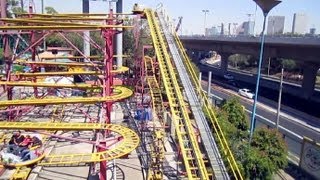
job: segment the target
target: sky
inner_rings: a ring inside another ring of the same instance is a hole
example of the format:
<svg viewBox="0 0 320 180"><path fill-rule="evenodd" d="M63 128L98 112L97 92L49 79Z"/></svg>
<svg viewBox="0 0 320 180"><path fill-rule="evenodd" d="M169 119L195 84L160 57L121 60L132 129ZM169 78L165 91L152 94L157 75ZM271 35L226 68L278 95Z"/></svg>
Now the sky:
<svg viewBox="0 0 320 180"><path fill-rule="evenodd" d="M226 27L228 23L236 23L240 24L245 21L248 21L248 14L256 14L256 18L252 17L252 20L256 19L255 32L257 34L261 33L263 21L263 16L261 11L258 7L256 12L256 3L252 0L199 0L195 1L185 0L135 0L137 1L129 0L123 0L124 8L124 12L131 12L134 3L142 4L145 7L156 8L161 2L171 19L178 19L179 15L183 17L182 24L182 34L204 34L204 14L201 10L209 10L206 20L206 27L210 27L220 25L224 23ZM317 29L316 33L320 35L320 0L282 0L281 3L270 11L269 16L276 15L285 16L285 32L291 32L294 13L305 13L308 18L306 30L308 31L313 27ZM54 7L59 13L80 13L82 10L82 0L44 0L46 6ZM108 3L104 1L92 0L90 3L90 13L106 13L108 10ZM36 6L36 10L39 14L41 10L40 0L34 0Z"/></svg>

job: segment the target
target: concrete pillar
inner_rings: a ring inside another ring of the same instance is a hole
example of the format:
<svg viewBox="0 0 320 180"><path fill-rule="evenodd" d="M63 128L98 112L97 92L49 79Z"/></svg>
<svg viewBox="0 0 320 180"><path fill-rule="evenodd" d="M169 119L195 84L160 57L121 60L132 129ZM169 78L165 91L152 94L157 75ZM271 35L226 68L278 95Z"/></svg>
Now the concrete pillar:
<svg viewBox="0 0 320 180"><path fill-rule="evenodd" d="M229 53L221 53L219 54L221 58L220 67L220 69L223 74L227 72L228 66L228 59L230 55Z"/></svg>
<svg viewBox="0 0 320 180"><path fill-rule="evenodd" d="M303 97L307 99L309 99L312 95L314 91L316 79L317 71L319 70L320 64L306 63L304 63L303 68L303 74L302 89Z"/></svg>

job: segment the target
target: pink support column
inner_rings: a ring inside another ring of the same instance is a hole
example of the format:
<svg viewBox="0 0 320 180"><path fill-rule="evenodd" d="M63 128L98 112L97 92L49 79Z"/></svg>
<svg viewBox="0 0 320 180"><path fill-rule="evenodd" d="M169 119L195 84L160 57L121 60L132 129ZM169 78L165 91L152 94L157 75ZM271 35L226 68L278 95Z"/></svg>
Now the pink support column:
<svg viewBox="0 0 320 180"><path fill-rule="evenodd" d="M112 94L113 76L111 72L112 68L113 58L113 39L115 32L115 30L111 29L102 29L102 33L105 40L105 46L106 44L104 55L105 56L104 61L105 68L104 69L103 90L103 97L109 96ZM109 124L111 119L112 102L106 102L102 104L106 112L105 116L106 116L105 124ZM106 172L107 168L107 161L101 161L100 164L100 180L106 180L107 178ZM112 17L113 17L113 11L111 8L110 11L109 16L110 20L107 20L107 24L110 25L114 24ZM105 132L104 133L104 137L110 133L111 132L107 131ZM103 149L99 148L98 147L98 152L103 151ZM102 144L101 143L105 143L104 141L100 141L100 146Z"/></svg>

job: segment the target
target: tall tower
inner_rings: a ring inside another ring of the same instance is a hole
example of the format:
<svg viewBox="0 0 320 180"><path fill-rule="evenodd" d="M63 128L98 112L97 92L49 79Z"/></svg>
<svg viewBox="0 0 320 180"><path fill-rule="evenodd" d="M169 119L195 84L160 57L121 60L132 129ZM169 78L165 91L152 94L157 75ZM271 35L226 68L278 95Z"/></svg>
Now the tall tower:
<svg viewBox="0 0 320 180"><path fill-rule="evenodd" d="M283 34L284 30L285 16L269 16L268 21L267 34L270 35L276 35Z"/></svg>
<svg viewBox="0 0 320 180"><path fill-rule="evenodd" d="M221 35L224 35L224 23L221 23Z"/></svg>
<svg viewBox="0 0 320 180"><path fill-rule="evenodd" d="M307 15L303 13L294 13L292 29L292 33L295 34L304 34L306 33L307 25Z"/></svg>

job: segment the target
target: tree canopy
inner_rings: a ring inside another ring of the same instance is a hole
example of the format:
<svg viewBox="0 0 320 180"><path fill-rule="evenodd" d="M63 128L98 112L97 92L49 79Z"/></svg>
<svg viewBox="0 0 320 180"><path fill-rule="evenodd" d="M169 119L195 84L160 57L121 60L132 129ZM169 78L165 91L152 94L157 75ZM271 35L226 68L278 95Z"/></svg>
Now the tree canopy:
<svg viewBox="0 0 320 180"><path fill-rule="evenodd" d="M229 100L222 106L222 108L227 114L228 118L227 120L231 123L238 129L242 131L247 131L249 126L248 125L248 121L247 116L244 110L244 108L240 103L238 98L233 98Z"/></svg>
<svg viewBox="0 0 320 180"><path fill-rule="evenodd" d="M217 117L219 121L219 124L222 129L239 167L246 179L272 179L273 174L280 169L286 167L287 163L287 147L279 132L275 129L257 128L253 136L251 143L249 144L248 122L247 115L243 107L240 103L239 99L233 98L226 101L218 112Z"/></svg>
<svg viewBox="0 0 320 180"><path fill-rule="evenodd" d="M58 14L58 12L52 7L45 7L45 10L47 14Z"/></svg>

